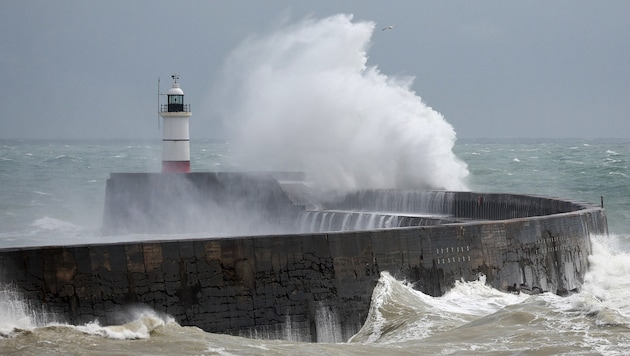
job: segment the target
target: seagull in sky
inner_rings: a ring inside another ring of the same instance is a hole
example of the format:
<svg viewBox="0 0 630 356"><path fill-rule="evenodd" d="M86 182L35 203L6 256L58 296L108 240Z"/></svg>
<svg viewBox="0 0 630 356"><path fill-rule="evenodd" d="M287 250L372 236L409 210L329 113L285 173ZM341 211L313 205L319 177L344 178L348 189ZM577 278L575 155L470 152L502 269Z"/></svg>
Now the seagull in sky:
<svg viewBox="0 0 630 356"><path fill-rule="evenodd" d="M394 29L397 26L395 25L391 25L387 26L383 28L382 27L382 31Z"/></svg>

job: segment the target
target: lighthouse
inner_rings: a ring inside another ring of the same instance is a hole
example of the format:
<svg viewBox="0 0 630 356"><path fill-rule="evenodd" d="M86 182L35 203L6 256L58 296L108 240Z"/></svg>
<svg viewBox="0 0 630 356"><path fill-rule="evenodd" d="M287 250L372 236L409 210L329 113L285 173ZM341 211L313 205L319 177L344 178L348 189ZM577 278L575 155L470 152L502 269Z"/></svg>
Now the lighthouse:
<svg viewBox="0 0 630 356"><path fill-rule="evenodd" d="M175 74L172 76L173 82L172 86L167 93L167 104L160 105L160 115L163 119L162 167L162 172L177 173L187 173L191 171L190 162L189 127L189 118L192 114L190 108L190 104L184 104L184 93L178 82L179 76Z"/></svg>

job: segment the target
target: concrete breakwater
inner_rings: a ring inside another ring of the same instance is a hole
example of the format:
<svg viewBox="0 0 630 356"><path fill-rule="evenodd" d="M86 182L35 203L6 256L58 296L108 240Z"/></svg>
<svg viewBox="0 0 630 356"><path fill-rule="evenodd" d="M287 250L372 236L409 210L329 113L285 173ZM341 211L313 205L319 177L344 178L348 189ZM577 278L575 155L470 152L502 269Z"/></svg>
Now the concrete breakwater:
<svg viewBox="0 0 630 356"><path fill-rule="evenodd" d="M287 184L268 174L203 173L183 175L113 174L108 182L104 223L104 230L115 233L180 229L195 231L220 226L207 238L30 248L0 249L0 267L4 281L16 285L26 298L77 324L97 319L104 323L121 323L119 311L131 305L144 305L173 316L181 325L195 325L207 331L268 338L287 338L306 341L345 341L360 329L368 313L373 290L382 271L413 283L416 289L438 297L459 280L476 280L481 272L489 285L505 290L516 288L565 294L579 288L588 267L591 234L608 234L604 209L584 203L535 196L437 191L372 190L316 201L297 184Z"/></svg>

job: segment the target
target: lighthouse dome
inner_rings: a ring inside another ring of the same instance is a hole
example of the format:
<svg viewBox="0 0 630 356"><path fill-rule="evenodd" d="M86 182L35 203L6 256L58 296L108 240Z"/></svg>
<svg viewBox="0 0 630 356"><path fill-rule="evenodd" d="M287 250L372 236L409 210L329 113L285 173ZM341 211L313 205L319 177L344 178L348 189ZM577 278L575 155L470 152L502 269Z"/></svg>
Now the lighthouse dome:
<svg viewBox="0 0 630 356"><path fill-rule="evenodd" d="M167 95L184 95L184 93L182 89L180 87L178 83L174 83L172 87L167 93Z"/></svg>

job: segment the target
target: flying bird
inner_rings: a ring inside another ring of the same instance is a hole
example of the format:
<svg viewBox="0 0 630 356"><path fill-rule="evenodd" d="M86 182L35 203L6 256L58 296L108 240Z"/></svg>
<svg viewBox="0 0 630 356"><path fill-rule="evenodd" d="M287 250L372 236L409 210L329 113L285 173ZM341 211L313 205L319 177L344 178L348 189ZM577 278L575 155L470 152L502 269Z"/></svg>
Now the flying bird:
<svg viewBox="0 0 630 356"><path fill-rule="evenodd" d="M394 29L395 26L396 28L396 25L390 25L388 26L387 26L383 28L382 27L382 31Z"/></svg>

